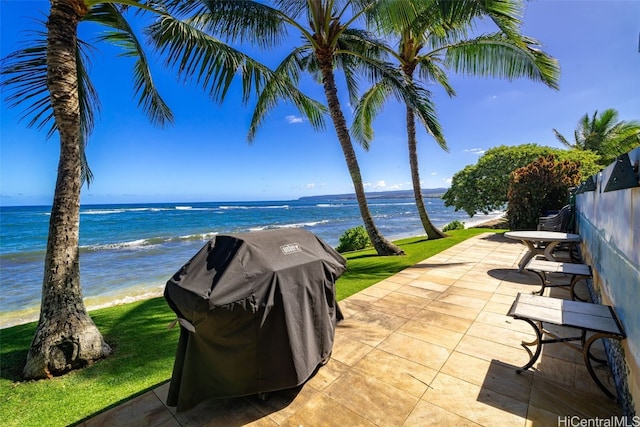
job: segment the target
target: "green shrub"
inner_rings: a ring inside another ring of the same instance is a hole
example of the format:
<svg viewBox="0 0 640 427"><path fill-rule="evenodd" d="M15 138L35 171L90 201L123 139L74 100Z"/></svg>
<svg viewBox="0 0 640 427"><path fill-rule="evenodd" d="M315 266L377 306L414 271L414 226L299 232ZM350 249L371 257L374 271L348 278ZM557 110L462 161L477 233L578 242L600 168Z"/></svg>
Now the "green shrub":
<svg viewBox="0 0 640 427"><path fill-rule="evenodd" d="M343 235L339 239L339 246L335 249L339 252L348 252L363 249L371 245L369 237L364 226L358 226L353 228L347 229Z"/></svg>
<svg viewBox="0 0 640 427"><path fill-rule="evenodd" d="M514 170L511 174L509 180L507 216L511 230L533 230L537 228L538 219L546 210L558 210L569 203L569 188L578 185L581 180L580 163L568 160L556 161L556 156L550 155L541 157L527 166Z"/></svg>
<svg viewBox="0 0 640 427"><path fill-rule="evenodd" d="M457 220L454 220L443 227L442 231L444 232L448 232L448 231L465 229L465 223Z"/></svg>

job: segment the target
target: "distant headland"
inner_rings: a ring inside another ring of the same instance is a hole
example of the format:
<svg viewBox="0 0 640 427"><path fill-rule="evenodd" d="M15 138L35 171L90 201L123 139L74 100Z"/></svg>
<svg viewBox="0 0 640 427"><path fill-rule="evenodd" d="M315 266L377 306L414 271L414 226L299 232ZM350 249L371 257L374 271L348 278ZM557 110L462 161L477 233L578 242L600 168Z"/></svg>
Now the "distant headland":
<svg viewBox="0 0 640 427"><path fill-rule="evenodd" d="M367 199L378 199L383 198L385 199L400 198L404 199L413 197L413 190L399 190L395 191L366 192ZM349 194L325 195L299 197L301 198L297 199L301 201L325 200L329 199L334 200L355 200L357 196L353 193ZM441 198L444 193L449 189L447 188L433 188L429 189L422 189L423 197L430 198Z"/></svg>

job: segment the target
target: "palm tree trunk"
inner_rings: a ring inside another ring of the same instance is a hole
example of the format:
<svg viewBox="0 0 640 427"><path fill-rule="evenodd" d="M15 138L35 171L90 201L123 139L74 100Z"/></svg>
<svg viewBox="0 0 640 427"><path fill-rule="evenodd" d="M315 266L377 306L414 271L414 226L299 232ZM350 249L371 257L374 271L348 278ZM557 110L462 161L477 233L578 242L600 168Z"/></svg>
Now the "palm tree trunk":
<svg viewBox="0 0 640 427"><path fill-rule="evenodd" d="M80 139L80 111L78 97L78 83L76 65L77 25L87 10L83 0L52 0L48 23L47 82L60 139L60 154L56 184L50 219L47 247L45 258L40 316L35 335L31 344L23 374L27 378L44 378L86 365L90 362L108 355L111 351L85 309L80 284L79 257L79 223L82 149Z"/></svg>
<svg viewBox="0 0 640 427"><path fill-rule="evenodd" d="M333 73L333 65L330 55L323 55L329 57L324 59L322 54L318 52L318 58L323 78L323 85L329 108L330 113L352 180L361 215L365 228L374 247L378 255L404 255L404 251L394 244L390 242L380 233L375 224L372 216L369 210L365 194L360 170L353 147L344 116L341 110L337 94L337 90Z"/></svg>
<svg viewBox="0 0 640 427"><path fill-rule="evenodd" d="M434 226L429 219L425 206L421 188L418 163L416 129L414 112L411 107L407 106L406 111L406 120L408 139L408 146L410 166L414 195L420 219L428 239L437 239L447 237L447 235Z"/></svg>

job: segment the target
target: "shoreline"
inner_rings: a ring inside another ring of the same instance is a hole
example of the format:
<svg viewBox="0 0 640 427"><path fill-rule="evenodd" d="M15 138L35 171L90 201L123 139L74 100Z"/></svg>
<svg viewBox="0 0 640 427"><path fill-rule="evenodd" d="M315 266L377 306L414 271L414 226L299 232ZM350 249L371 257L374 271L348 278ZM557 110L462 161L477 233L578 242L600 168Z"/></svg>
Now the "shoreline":
<svg viewBox="0 0 640 427"><path fill-rule="evenodd" d="M91 311L104 308L131 303L139 301L163 296L165 284L160 284L146 285L125 289L118 293L108 294L92 297L85 297L84 300L87 311ZM37 321L39 316L40 305L17 311L4 312L0 312L0 329L2 329ZM484 217L473 221L460 221L465 224L465 228L502 228L506 220L506 213L503 212L494 214L482 215ZM410 232L405 235L390 237L394 240L415 237L420 237L420 234Z"/></svg>

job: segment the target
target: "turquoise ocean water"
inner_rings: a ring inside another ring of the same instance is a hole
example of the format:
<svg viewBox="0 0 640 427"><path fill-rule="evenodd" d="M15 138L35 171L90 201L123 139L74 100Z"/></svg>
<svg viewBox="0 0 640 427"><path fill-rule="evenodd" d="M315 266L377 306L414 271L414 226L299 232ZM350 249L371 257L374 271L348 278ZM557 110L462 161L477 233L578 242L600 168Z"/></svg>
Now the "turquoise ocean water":
<svg viewBox="0 0 640 427"><path fill-rule="evenodd" d="M80 243L81 249L81 283L86 305L92 308L153 296L160 295L167 280L215 234L246 232L266 229L300 227L311 231L334 247L338 245L339 239L346 229L361 225L359 210L354 199L328 196L287 201L182 203L129 204L123 205L85 205L81 207ZM0 327L37 319L40 301L46 243L50 208L42 206L0 207ZM388 198L377 197L369 200L369 206L378 227L385 237L393 239L424 234L412 199L399 197ZM456 212L438 198L426 198L427 209L434 225L441 227L454 220L464 221L467 226L494 218L500 214L469 217L463 212Z"/></svg>

